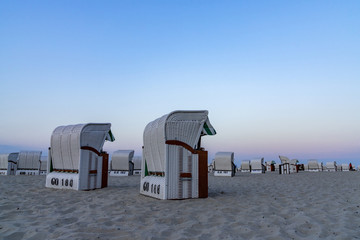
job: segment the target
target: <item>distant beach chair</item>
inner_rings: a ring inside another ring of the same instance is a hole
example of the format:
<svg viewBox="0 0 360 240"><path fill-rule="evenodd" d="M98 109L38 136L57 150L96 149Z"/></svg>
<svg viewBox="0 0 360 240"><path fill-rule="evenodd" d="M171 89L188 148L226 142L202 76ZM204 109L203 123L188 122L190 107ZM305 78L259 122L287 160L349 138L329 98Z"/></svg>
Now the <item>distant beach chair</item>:
<svg viewBox="0 0 360 240"><path fill-rule="evenodd" d="M42 152L40 151L20 151L18 156L17 165L17 169L15 173L15 175L39 175L40 171L40 160Z"/></svg>
<svg viewBox="0 0 360 240"><path fill-rule="evenodd" d="M265 173L265 171L264 158L259 158L261 159L254 159L250 160L250 170L251 168L250 172L253 173Z"/></svg>
<svg viewBox="0 0 360 240"><path fill-rule="evenodd" d="M41 156L40 163L40 175L46 175L47 173L47 163L48 157L46 156Z"/></svg>
<svg viewBox="0 0 360 240"><path fill-rule="evenodd" d="M134 150L120 150L113 152L110 163L111 167L110 176L129 176L133 175L134 167L134 163L132 162L134 154Z"/></svg>
<svg viewBox="0 0 360 240"><path fill-rule="evenodd" d="M304 166L304 171L309 171L308 164L309 163L305 163Z"/></svg>
<svg viewBox="0 0 360 240"><path fill-rule="evenodd" d="M337 168L336 161L332 161L330 162L326 162L326 171L333 172L337 171Z"/></svg>
<svg viewBox="0 0 360 240"><path fill-rule="evenodd" d="M349 171L349 165L345 163L340 165L342 166L341 167L342 171Z"/></svg>
<svg viewBox="0 0 360 240"><path fill-rule="evenodd" d="M300 162L296 159L291 159L290 162L290 172L293 173L298 173L299 169L298 163Z"/></svg>
<svg viewBox="0 0 360 240"><path fill-rule="evenodd" d="M281 164L285 165L283 166L282 167L281 174L284 174L297 173L299 168L298 166L298 162L300 162L296 159L291 159L291 160L287 157L279 155L279 159L281 160ZM286 165L287 163L288 165L288 166Z"/></svg>
<svg viewBox="0 0 360 240"><path fill-rule="evenodd" d="M133 174L136 175L141 175L141 167L142 157L140 156L134 156L132 162L133 160L134 168Z"/></svg>
<svg viewBox="0 0 360 240"><path fill-rule="evenodd" d="M232 177L235 175L236 171L236 166L234 163L234 152L217 152L215 155L214 163L214 167L213 172L214 170L214 176L225 176Z"/></svg>
<svg viewBox="0 0 360 240"><path fill-rule="evenodd" d="M242 160L241 163L241 172L250 172L251 168L250 164L250 160Z"/></svg>
<svg viewBox="0 0 360 240"><path fill-rule="evenodd" d="M145 127L143 153L140 193L144 195L160 199L173 199L206 198L208 195L208 166L207 153L201 146L201 137L205 135L215 135L216 133L209 121L208 116L208 111L174 111L151 122Z"/></svg>
<svg viewBox="0 0 360 240"><path fill-rule="evenodd" d="M112 124L108 123L89 123L87 124L82 124L63 126L57 127L53 132L51 138L51 146L49 149L47 174L46 181L46 187L60 189L85 190L90 190L100 188L107 187L108 175L108 154L102 150L105 140L115 141L110 129Z"/></svg>
<svg viewBox="0 0 360 240"><path fill-rule="evenodd" d="M267 161L265 162L266 170L266 171L270 172L275 171L275 166L276 162L274 161Z"/></svg>
<svg viewBox="0 0 360 240"><path fill-rule="evenodd" d="M308 171L313 172L318 172L320 171L320 167L321 167L317 160L313 159L309 160L308 161Z"/></svg>
<svg viewBox="0 0 360 240"><path fill-rule="evenodd" d="M19 153L11 153L9 154L0 154L0 175L15 175L17 168L17 162Z"/></svg>

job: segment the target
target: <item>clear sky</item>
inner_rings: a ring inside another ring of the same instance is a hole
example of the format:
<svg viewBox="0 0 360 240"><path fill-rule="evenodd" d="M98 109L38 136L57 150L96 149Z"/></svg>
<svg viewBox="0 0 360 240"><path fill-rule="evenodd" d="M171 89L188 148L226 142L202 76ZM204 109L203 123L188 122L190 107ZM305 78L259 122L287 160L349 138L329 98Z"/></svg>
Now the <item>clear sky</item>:
<svg viewBox="0 0 360 240"><path fill-rule="evenodd" d="M174 110L186 110L203 109L209 110L209 118L218 135L203 137L203 145L209 152L209 162L217 151L234 151L237 165L242 160L260 157L278 161L279 154L305 162L309 159L332 160L360 165L360 0L320 1L315 0L303 1L207 1L197 0L153 1L92 1L86 0L32 1L1 0L0 8L0 152L24 150L43 150L46 156L51 134L57 126L90 122L110 122L117 141L105 144L105 150L110 152L121 149L135 149L135 155L141 155L142 135L147 123Z"/></svg>

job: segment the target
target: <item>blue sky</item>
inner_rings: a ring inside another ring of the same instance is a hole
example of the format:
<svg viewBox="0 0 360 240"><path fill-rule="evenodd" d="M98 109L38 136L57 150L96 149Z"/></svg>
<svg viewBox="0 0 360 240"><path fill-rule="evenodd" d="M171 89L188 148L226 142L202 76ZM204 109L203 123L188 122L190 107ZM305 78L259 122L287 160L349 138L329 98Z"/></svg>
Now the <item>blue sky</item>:
<svg viewBox="0 0 360 240"><path fill-rule="evenodd" d="M203 138L203 143L211 158L219 151L234 151L237 164L242 160L259 157L279 161L278 154L300 159L303 163L313 158L323 161L330 160L360 164L360 95L360 1L70 1L0 1L0 113L0 152L24 150L46 150L49 146L51 133L59 125L93 122L110 122L116 139L115 143L105 143L105 150L134 149L136 155L141 155L142 135L147 123L174 110L208 109L211 123L219 134Z"/></svg>

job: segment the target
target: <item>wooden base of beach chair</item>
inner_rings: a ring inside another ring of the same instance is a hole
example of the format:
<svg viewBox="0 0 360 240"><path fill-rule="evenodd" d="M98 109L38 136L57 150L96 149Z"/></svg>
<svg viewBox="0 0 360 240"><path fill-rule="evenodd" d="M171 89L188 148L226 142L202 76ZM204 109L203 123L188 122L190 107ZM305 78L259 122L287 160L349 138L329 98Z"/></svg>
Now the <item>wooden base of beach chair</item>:
<svg viewBox="0 0 360 240"><path fill-rule="evenodd" d="M8 171L6 170L0 170L0 175L8 175Z"/></svg>
<svg viewBox="0 0 360 240"><path fill-rule="evenodd" d="M134 170L133 175L141 175L141 170Z"/></svg>

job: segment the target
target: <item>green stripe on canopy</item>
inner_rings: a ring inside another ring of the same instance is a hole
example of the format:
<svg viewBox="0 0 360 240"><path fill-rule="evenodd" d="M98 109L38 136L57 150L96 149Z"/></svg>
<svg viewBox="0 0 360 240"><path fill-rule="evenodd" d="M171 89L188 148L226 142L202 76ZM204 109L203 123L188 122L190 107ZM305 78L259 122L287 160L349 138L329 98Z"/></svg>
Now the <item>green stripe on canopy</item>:
<svg viewBox="0 0 360 240"><path fill-rule="evenodd" d="M213 127L210 123L209 119L207 119L203 126L203 131L201 132L205 135L215 135L216 133L215 129Z"/></svg>
<svg viewBox="0 0 360 240"><path fill-rule="evenodd" d="M115 138L111 131L110 129L105 139L106 140L111 142L115 141Z"/></svg>

